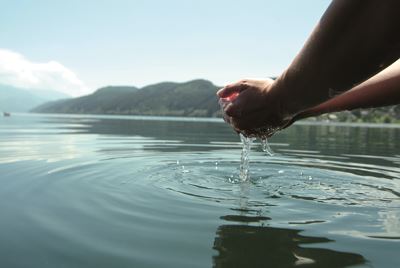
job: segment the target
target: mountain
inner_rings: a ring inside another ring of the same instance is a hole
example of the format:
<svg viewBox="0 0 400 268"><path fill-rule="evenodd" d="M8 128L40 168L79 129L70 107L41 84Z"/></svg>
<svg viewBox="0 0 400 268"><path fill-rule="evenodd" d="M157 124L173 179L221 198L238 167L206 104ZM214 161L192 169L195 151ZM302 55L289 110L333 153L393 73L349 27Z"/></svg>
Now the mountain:
<svg viewBox="0 0 400 268"><path fill-rule="evenodd" d="M35 107L39 105L48 101L53 100L64 98L70 97L64 94L53 91L47 90L29 90L15 87L7 85L0 85L0 111L15 112L26 112Z"/></svg>
<svg viewBox="0 0 400 268"><path fill-rule="evenodd" d="M124 114L147 115L189 116L205 116L210 117L219 115L219 107L215 93L218 88L209 81L200 79L183 83L165 82L147 86L139 89L140 88L125 86L110 86L99 89L93 94L77 98L46 103L33 109L32 112L45 113L75 113L98 114Z"/></svg>
<svg viewBox="0 0 400 268"><path fill-rule="evenodd" d="M45 113L73 113L96 114L116 114L149 115L186 116L217 117L221 115L220 109L215 94L218 88L210 82L206 80L194 80L184 83L165 82L139 88L128 86L110 86L98 89L94 94L72 99L60 100L45 103L33 109L32 112ZM351 111L347 111L310 118L307 120L349 122L400 123L400 105L395 106L385 107L373 109L360 109Z"/></svg>

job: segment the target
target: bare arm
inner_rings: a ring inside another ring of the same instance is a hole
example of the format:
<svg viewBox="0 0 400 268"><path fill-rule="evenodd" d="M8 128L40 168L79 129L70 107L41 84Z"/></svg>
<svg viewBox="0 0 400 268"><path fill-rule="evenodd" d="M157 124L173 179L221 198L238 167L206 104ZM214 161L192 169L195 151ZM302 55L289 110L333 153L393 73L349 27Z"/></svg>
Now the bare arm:
<svg viewBox="0 0 400 268"><path fill-rule="evenodd" d="M369 108L399 104L400 102L400 59L390 66L373 77L350 90L323 103L315 107L306 110L298 114L293 121L308 117L321 115L321 114L346 110L351 110L361 108Z"/></svg>
<svg viewBox="0 0 400 268"><path fill-rule="evenodd" d="M241 92L235 101L225 109L226 114L231 117L231 124L238 130L249 130L265 125L282 127L295 115L307 109L326 101L335 95L331 93L344 92L373 76L391 64L400 57L400 18L399 14L400 6L400 0L334 0L325 13L300 52L288 68L273 82L268 81L244 80L227 86L217 93L222 98L234 92Z"/></svg>
<svg viewBox="0 0 400 268"><path fill-rule="evenodd" d="M400 57L400 18L399 14L400 6L400 1L394 0L383 0L379 1L373 0L335 0L329 7L316 27L303 48L290 66L277 81L278 89L282 90L282 94L287 94L288 98L286 98L288 109L291 113L295 113L325 101L333 97L333 92L343 92L366 80L391 64Z"/></svg>

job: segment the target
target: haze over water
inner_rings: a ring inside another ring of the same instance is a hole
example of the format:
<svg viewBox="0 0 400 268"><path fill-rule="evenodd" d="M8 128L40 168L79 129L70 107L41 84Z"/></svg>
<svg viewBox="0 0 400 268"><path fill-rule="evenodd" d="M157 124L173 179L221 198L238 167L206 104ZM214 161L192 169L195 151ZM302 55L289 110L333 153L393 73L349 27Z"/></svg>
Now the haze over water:
<svg viewBox="0 0 400 268"><path fill-rule="evenodd" d="M4 267L233 267L342 267L354 265L358 267L398 267L400 263L398 256L400 245L400 128L371 125L339 125L297 124L277 134L269 140L274 156L266 156L260 145L254 146L250 156L250 182L232 183L231 177L238 177L241 148L239 137L221 120L174 118L48 115L19 115L0 119L0 265Z"/></svg>

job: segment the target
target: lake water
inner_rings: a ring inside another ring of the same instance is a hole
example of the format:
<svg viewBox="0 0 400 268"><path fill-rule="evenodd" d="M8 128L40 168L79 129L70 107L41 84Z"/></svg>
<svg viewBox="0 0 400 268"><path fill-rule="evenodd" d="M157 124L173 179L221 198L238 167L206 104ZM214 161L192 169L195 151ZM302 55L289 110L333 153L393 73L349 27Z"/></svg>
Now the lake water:
<svg viewBox="0 0 400 268"><path fill-rule="evenodd" d="M170 118L26 115L22 114L0 119L0 267L23 267L175 267L400 267L400 128L356 125L295 125L269 139L274 156L266 156L258 142L250 154L250 182L232 183L232 178L238 178L241 147L238 136L221 120L198 120Z"/></svg>

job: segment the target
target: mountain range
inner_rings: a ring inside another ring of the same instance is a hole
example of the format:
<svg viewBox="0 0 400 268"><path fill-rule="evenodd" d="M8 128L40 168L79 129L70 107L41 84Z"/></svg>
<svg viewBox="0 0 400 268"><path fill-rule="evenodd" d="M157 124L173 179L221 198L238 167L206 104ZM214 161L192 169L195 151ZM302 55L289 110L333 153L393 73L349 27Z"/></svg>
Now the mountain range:
<svg viewBox="0 0 400 268"><path fill-rule="evenodd" d="M119 114L142 115L184 116L190 116L213 117L220 115L220 110L217 99L216 94L218 87L206 80L199 79L183 83L165 82L151 85L141 88L130 86L110 86L101 88L92 94L72 99L61 100L49 102L32 109L32 112L45 113L70 113L93 114Z"/></svg>
<svg viewBox="0 0 400 268"><path fill-rule="evenodd" d="M215 94L219 87L206 80L200 79L183 83L165 82L151 85L141 88L130 86L109 86L101 88L92 94L76 98L58 100L45 103L31 110L32 112L45 113L109 114L136 115L186 116L201 117L216 117L221 116L219 105ZM351 111L345 111L333 114L328 114L313 118L307 120L350 122L400 123L400 105L395 106L383 107L373 109L359 109Z"/></svg>
<svg viewBox="0 0 400 268"><path fill-rule="evenodd" d="M55 91L45 90L32 90L14 87L13 86L0 84L0 111L9 112L27 112L33 108L39 105L53 100L70 98L70 96Z"/></svg>

